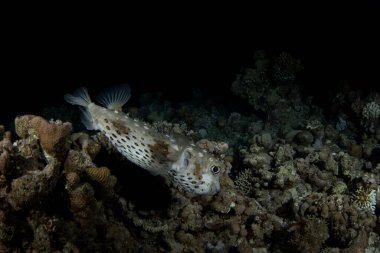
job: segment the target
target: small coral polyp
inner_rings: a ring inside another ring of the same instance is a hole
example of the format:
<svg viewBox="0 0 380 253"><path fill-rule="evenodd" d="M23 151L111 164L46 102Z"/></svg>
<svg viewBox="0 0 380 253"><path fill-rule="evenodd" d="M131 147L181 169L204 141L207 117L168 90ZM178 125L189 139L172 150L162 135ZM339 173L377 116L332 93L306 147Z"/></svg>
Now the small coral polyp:
<svg viewBox="0 0 380 253"><path fill-rule="evenodd" d="M362 114L363 117L368 120L374 120L378 118L379 118L380 112L380 105L373 101L371 102L369 102L363 107Z"/></svg>
<svg viewBox="0 0 380 253"><path fill-rule="evenodd" d="M376 208L376 190L370 188L360 187L353 193L352 198L354 203L359 209L364 210L371 210L372 214L375 214Z"/></svg>

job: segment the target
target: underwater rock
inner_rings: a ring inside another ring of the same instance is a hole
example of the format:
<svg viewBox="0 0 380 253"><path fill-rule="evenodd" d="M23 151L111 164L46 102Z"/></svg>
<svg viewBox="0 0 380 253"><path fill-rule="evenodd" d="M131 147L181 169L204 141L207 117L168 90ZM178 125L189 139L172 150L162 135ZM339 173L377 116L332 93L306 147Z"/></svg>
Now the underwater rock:
<svg viewBox="0 0 380 253"><path fill-rule="evenodd" d="M66 176L66 188L70 190L76 188L79 184L81 180L79 175L75 172L68 172L70 173L66 173L65 178Z"/></svg>
<svg viewBox="0 0 380 253"><path fill-rule="evenodd" d="M298 176L297 171L292 162L287 162L275 168L274 186L281 188L281 189L290 188L300 183L301 180L299 174Z"/></svg>
<svg viewBox="0 0 380 253"><path fill-rule="evenodd" d="M265 167L269 166L273 158L264 151L264 148L260 147L256 145L251 145L249 149L250 150L243 148L239 150L240 153L243 158L243 162L248 165L253 167L254 168L258 168Z"/></svg>
<svg viewBox="0 0 380 253"><path fill-rule="evenodd" d="M130 237L131 237L130 233L126 228L122 222L113 222L107 227L107 231L105 237L109 244L108 243L109 252L113 251L116 252L121 252L126 251L126 249L130 248L129 241Z"/></svg>
<svg viewBox="0 0 380 253"><path fill-rule="evenodd" d="M298 132L295 136L295 140L294 141L298 144L304 146L308 146L312 144L314 140L314 138L312 134L308 131L303 130L303 131Z"/></svg>
<svg viewBox="0 0 380 253"><path fill-rule="evenodd" d="M361 158L363 154L363 149L361 145L357 145L353 144L355 145L351 145L350 150L349 152L351 156L353 156L357 158Z"/></svg>
<svg viewBox="0 0 380 253"><path fill-rule="evenodd" d="M68 153L66 159L64 163L64 167L66 172L76 172L80 174L85 172L87 168L93 167L97 167L96 166L93 162L90 156L85 152L71 149Z"/></svg>
<svg viewBox="0 0 380 253"><path fill-rule="evenodd" d="M263 133L254 135L253 139L253 143L259 146L261 146L268 150L272 148L273 142L271 134L266 132L261 132Z"/></svg>
<svg viewBox="0 0 380 253"><path fill-rule="evenodd" d="M329 234L328 227L327 223L323 220L315 217L311 217L302 220L295 224L291 225L288 231L293 232L292 238L290 243L294 245L300 252L315 252L315 253L319 252L322 247L323 243L330 237Z"/></svg>
<svg viewBox="0 0 380 253"><path fill-rule="evenodd" d="M9 166L10 156L10 152L12 152L12 145L11 132L9 131L5 131L4 126L0 125L0 134L1 138L0 143L0 174L4 175L7 174L7 170Z"/></svg>
<svg viewBox="0 0 380 253"><path fill-rule="evenodd" d="M15 229L12 225L9 225L2 222L0 222L0 242L7 242L11 241L14 235Z"/></svg>
<svg viewBox="0 0 380 253"><path fill-rule="evenodd" d="M75 148L73 149L77 150L81 150L86 154L93 160L99 152L101 148L101 145L91 138L90 137L89 135L82 132L78 133L73 133L70 137L70 139Z"/></svg>
<svg viewBox="0 0 380 253"><path fill-rule="evenodd" d="M34 234L34 239L32 243L32 249L38 252L50 252L52 251L52 247L51 242L52 244L49 233L45 228L44 225L40 225L35 229Z"/></svg>
<svg viewBox="0 0 380 253"><path fill-rule="evenodd" d="M97 211L96 200L94 196L95 192L92 186L88 183L83 183L73 190L69 190L70 206L71 210L73 213L75 218L80 224L84 225L89 223L94 220L94 216Z"/></svg>
<svg viewBox="0 0 380 253"><path fill-rule="evenodd" d="M357 178L361 176L361 170L363 166L363 161L344 152L340 152L338 155L338 158L341 169L341 173L345 176L351 179Z"/></svg>
<svg viewBox="0 0 380 253"><path fill-rule="evenodd" d="M41 170L35 170L31 171L24 175L20 177L13 179L9 188L9 192L7 195L7 200L12 207L16 210L20 210L28 206L43 202L46 197L50 194L52 190L55 186L58 180L60 171L60 164L57 160L51 159L49 163Z"/></svg>

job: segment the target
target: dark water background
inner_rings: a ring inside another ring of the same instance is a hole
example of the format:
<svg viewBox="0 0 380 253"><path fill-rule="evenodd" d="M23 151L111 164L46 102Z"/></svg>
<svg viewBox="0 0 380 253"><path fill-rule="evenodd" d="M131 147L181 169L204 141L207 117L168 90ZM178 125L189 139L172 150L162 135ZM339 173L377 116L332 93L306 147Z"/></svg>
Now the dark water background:
<svg viewBox="0 0 380 253"><path fill-rule="evenodd" d="M380 90L380 44L377 36L380 29L379 8L375 1L370 1L365 4L348 8L330 8L323 11L308 9L291 11L275 7L270 16L254 18L260 13L259 9L247 9L240 14L232 10L218 14L205 11L200 15L183 15L180 11L169 17L158 15L156 19L148 20L129 18L128 12L123 16L114 17L109 20L95 18L83 23L71 22L69 17L58 17L59 22L55 23L49 19L27 19L16 26L7 26L3 33L1 91L0 105L2 109L0 123L9 122L18 114L33 113L37 115L42 108L64 104L63 95L81 86L88 86L93 94L105 87L118 83L129 83L132 88L132 105L142 93L162 91L168 100L183 101L193 99L193 90L198 90L206 98L210 98L227 105L235 105L241 102L231 94L230 85L243 66L253 67L253 52L263 49L274 55L284 51L301 60L304 69L297 77L297 83L301 85L305 95L313 95L317 104L325 106L328 99L342 88L341 84L345 83L354 89ZM232 14L238 14L237 20Z"/></svg>

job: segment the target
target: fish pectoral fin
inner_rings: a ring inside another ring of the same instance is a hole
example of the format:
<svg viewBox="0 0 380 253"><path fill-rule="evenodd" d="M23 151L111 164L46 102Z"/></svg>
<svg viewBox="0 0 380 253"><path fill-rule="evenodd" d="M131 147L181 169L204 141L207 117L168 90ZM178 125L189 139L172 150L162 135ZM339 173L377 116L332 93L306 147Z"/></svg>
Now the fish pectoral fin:
<svg viewBox="0 0 380 253"><path fill-rule="evenodd" d="M180 156L176 163L173 164L173 169L177 171L177 172L181 172L182 171L187 170L191 162L193 155L190 149L185 149Z"/></svg>

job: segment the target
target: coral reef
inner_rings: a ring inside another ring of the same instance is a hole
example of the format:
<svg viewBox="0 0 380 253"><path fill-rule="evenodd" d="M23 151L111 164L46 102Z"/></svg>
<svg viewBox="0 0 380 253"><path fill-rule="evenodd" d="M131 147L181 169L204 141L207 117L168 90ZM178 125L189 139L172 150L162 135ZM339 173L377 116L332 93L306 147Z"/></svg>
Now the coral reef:
<svg viewBox="0 0 380 253"><path fill-rule="evenodd" d="M295 74L303 69L299 60L295 59L288 53L282 53L277 56L268 57L264 51L258 51L255 55L255 68L245 68L236 78L231 87L233 93L242 98L248 101L249 104L253 106L254 110L265 113L266 119L266 130L282 135L292 129L305 125L305 121L309 119L316 119L320 117L321 111L317 107L310 104L309 99L302 99L298 87L294 84L295 78Z"/></svg>
<svg viewBox="0 0 380 253"><path fill-rule="evenodd" d="M70 134L72 124L55 121L48 122L40 116L27 115L16 118L15 123L16 131L20 138L12 144L9 132L2 131L2 154L6 152L4 165L1 172L2 182L0 190L2 211L0 227L1 243L2 252L9 252L23 244L26 251L41 252L52 252L59 249L65 252L102 251L113 251L112 246L122 252L127 240L120 241L113 238L127 239L128 231L117 221L107 232L107 238L115 243L106 246L93 243L101 230L107 231L107 224L110 212L106 213L102 201L108 200L116 203L113 190L117 180L105 166L97 167L93 161L100 149L100 145L91 139L87 134L81 133Z"/></svg>
<svg viewBox="0 0 380 253"><path fill-rule="evenodd" d="M101 133L76 131L77 122L69 123L33 115L18 116L15 120L15 135L0 125L0 252L221 252L377 252L380 247L380 144L379 94L374 92L367 94L345 91L332 102L340 109L331 114L331 120L324 117L321 109L302 97L295 83L296 73L302 69L299 61L284 53L270 58L260 51L255 56L255 67L243 69L232 85L232 91L250 105L253 111L244 113L202 104L197 101L176 105L162 99L162 95L143 95L140 107L130 107L130 114L148 122L149 126L164 134L182 134L193 139L195 144L231 164L220 176L221 191L213 196L198 196L179 189L167 178L155 177L124 159ZM60 109L58 115L65 113Z"/></svg>

